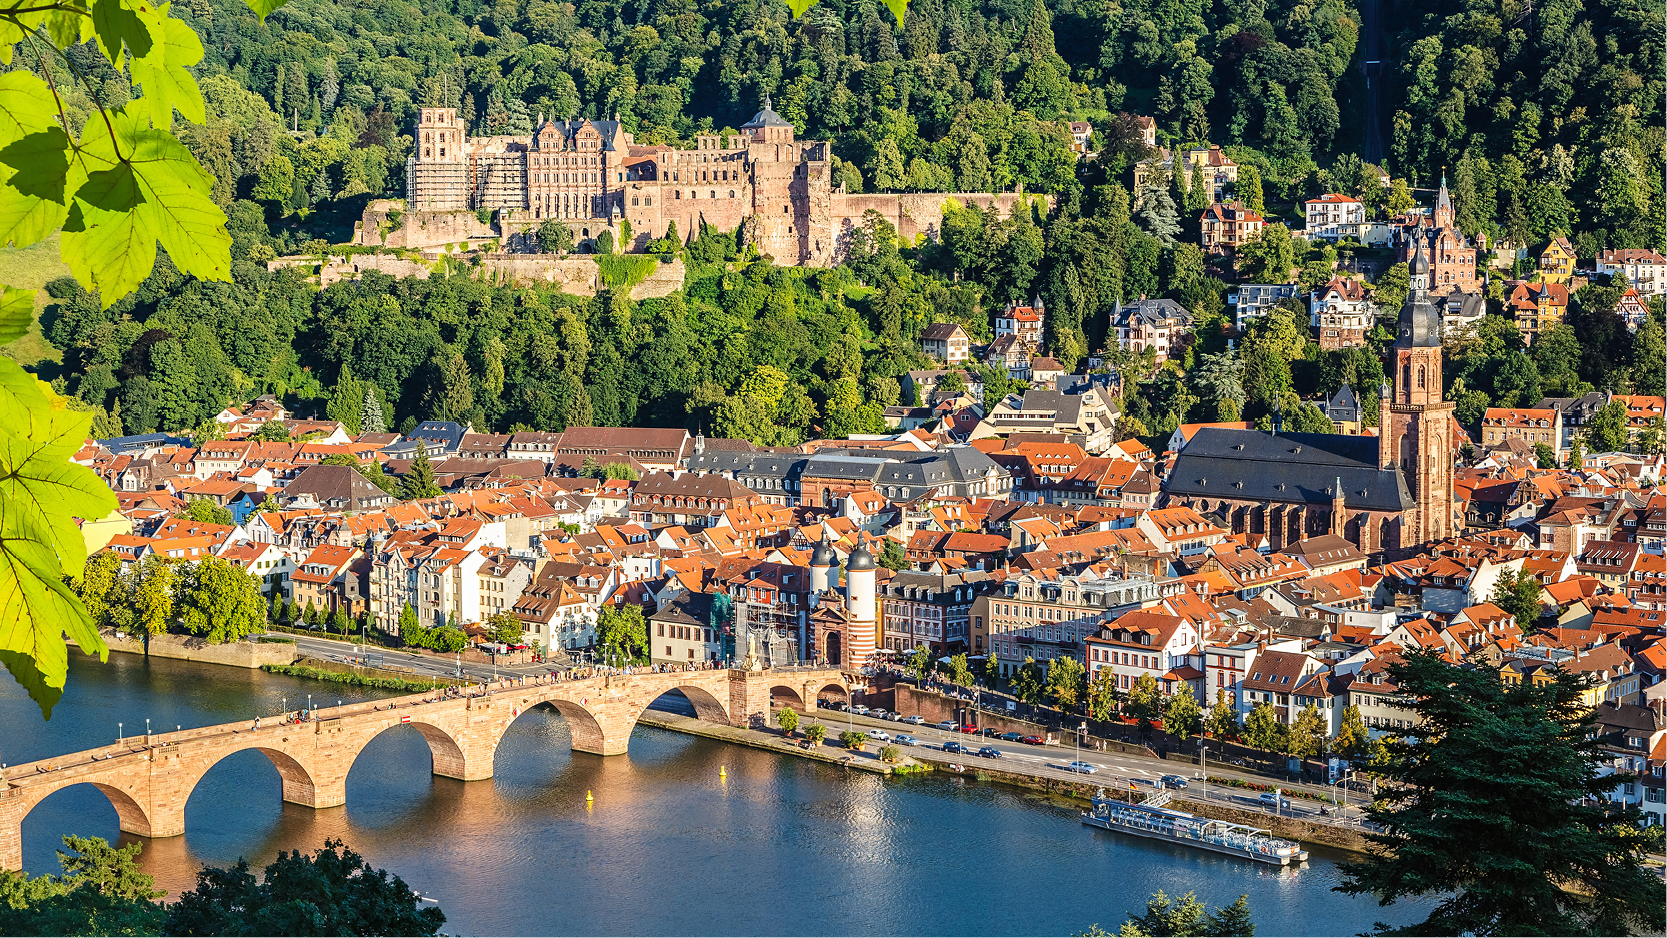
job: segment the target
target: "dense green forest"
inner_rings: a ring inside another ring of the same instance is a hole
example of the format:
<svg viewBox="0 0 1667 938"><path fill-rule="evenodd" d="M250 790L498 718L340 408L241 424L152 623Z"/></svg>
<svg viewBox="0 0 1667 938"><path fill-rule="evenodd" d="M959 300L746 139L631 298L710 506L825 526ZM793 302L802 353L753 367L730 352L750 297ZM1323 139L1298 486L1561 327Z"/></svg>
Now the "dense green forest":
<svg viewBox="0 0 1667 938"><path fill-rule="evenodd" d="M1129 379L1124 431L1157 439L1183 420L1243 418L1321 429L1319 410L1298 399L1382 380L1380 359L1366 351L1321 354L1295 305L1261 322L1228 350L1223 279L1326 281L1337 250L1293 239L1277 224L1229 269L1211 265L1191 242L1204 193L1183 177L1164 196L1129 191L1131 161L1144 156L1130 112L1156 116L1161 143L1222 143L1247 168L1242 195L1299 229L1293 203L1325 191L1357 192L1377 213L1403 208L1407 187L1387 186L1361 156L1366 123L1360 5L1354 0L914 1L900 27L882 4L824 0L796 21L781 2L433 2L293 0L262 23L236 0L196 0L174 9L204 36L207 121L177 129L212 174L234 238L233 283L199 283L163 260L143 289L106 310L66 279L52 284L44 335L63 355L56 383L100 413L100 432L191 429L228 403L270 391L355 425L371 390L391 426L430 416L472 420L480 430L593 423L678 425L770 443L880 429L880 408L905 401L901 375L926 364L914 341L929 319L956 319L980 337L1003 302L1045 298L1048 349L1069 368L1105 347L1110 314L1120 298L1172 296L1199 316L1196 344L1174 368L1108 354ZM586 299L480 282L462 265L426 281L372 277L319 290L293 272L268 273L261 261L341 237L370 196L400 193L411 112L419 104L455 104L476 133L527 132L536 114L618 116L640 139L674 141L746 120L766 92L803 135L835 138L840 178L853 188L943 190L1024 187L1056 196L1051 212L1033 205L1010 218L964 208L947 214L940 243L898 244L890 228L871 219L847 263L833 270L777 269L725 231L690 232L688 286L672 297L635 303L617 291ZM1662 246L1662 4L1618 0L1440 3L1396 2L1380 39L1392 64L1380 116L1387 173L1425 188L1446 168L1463 229L1537 247L1567 233L1587 260L1602 246ZM1527 353L1509 321L1492 316L1475 339L1449 345L1449 393L1472 429L1482 408L1593 388L1660 393L1661 313L1634 337L1612 312L1618 290L1600 283L1578 293L1568 322ZM125 100L126 81L83 46L70 55L107 104ZM1093 122L1100 158L1076 162L1058 120ZM1397 265L1375 286L1389 316L1405 294L1405 267ZM987 400L1013 385L988 373Z"/></svg>

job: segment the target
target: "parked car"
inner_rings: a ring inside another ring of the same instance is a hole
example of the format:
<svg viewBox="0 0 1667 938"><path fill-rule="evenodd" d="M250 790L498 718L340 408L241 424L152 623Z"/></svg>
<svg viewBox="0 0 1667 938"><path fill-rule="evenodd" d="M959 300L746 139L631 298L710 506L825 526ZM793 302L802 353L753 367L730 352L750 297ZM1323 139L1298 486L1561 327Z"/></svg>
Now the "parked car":
<svg viewBox="0 0 1667 938"><path fill-rule="evenodd" d="M944 743L941 748L943 752L950 753L967 753L969 750L958 742L951 740Z"/></svg>
<svg viewBox="0 0 1667 938"><path fill-rule="evenodd" d="M980 749L977 754L981 757L995 759L1000 759L1005 756L1001 751L993 747L986 746Z"/></svg>
<svg viewBox="0 0 1667 938"><path fill-rule="evenodd" d="M960 727L960 732L964 734L973 735L979 732L978 727L968 724L970 725L964 725Z"/></svg>
<svg viewBox="0 0 1667 938"><path fill-rule="evenodd" d="M863 705L852 705L849 709L852 714L859 715L865 715L869 713L869 709Z"/></svg>
<svg viewBox="0 0 1667 938"><path fill-rule="evenodd" d="M1188 780L1182 776L1176 775L1166 775L1161 777L1161 783L1165 788L1176 789L1185 789L1188 785Z"/></svg>
<svg viewBox="0 0 1667 938"><path fill-rule="evenodd" d="M883 720L891 718L893 715L883 708L876 708L869 711L868 716L875 719L879 719Z"/></svg>
<svg viewBox="0 0 1667 938"><path fill-rule="evenodd" d="M993 727L986 727L980 730L980 735L990 738L999 738L1002 732L998 729Z"/></svg>
<svg viewBox="0 0 1667 938"><path fill-rule="evenodd" d="M1096 774L1098 771L1098 767L1083 761L1074 761L1067 764L1066 769L1072 772L1082 774Z"/></svg>
<svg viewBox="0 0 1667 938"><path fill-rule="evenodd" d="M1291 806L1290 799L1281 796L1273 792L1265 792L1260 795L1257 802L1262 806L1279 810L1288 810Z"/></svg>
<svg viewBox="0 0 1667 938"><path fill-rule="evenodd" d="M891 741L891 736L882 730L875 728L867 731L867 736L871 739L878 741L885 742Z"/></svg>
<svg viewBox="0 0 1667 938"><path fill-rule="evenodd" d="M957 729L957 725L952 721L945 720L935 724L936 728L940 730L953 732Z"/></svg>
<svg viewBox="0 0 1667 938"><path fill-rule="evenodd" d="M1028 735L1020 738L1020 742L1031 745L1043 745L1045 740L1041 737L1032 735Z"/></svg>
<svg viewBox="0 0 1667 938"><path fill-rule="evenodd" d="M1002 734L999 738L1005 741L1014 742L1020 741L1022 737L1021 733L1013 732L1008 732Z"/></svg>
<svg viewBox="0 0 1667 938"><path fill-rule="evenodd" d="M919 744L916 738L907 734L899 734L893 738L893 742L899 745L914 746Z"/></svg>
<svg viewBox="0 0 1667 938"><path fill-rule="evenodd" d="M926 719L918 715L912 715L912 716L901 718L900 721L908 724L918 726L926 723Z"/></svg>

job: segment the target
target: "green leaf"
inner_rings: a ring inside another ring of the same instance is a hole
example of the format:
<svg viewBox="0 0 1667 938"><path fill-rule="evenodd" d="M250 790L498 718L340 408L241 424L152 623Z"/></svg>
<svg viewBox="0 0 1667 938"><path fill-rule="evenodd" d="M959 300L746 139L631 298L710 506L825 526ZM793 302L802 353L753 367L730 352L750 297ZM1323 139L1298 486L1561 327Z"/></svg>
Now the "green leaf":
<svg viewBox="0 0 1667 938"><path fill-rule="evenodd" d="M166 16L168 8L165 4L160 10L164 17L159 31L152 34L153 43L149 54L132 58L129 68L133 81L141 85L143 90L142 105L148 106L152 123L157 129L168 129L171 125L175 108L188 120L201 124L205 119L204 103L199 87L187 69L203 59L203 47L195 32L181 20Z"/></svg>
<svg viewBox="0 0 1667 938"><path fill-rule="evenodd" d="M150 53L153 42L152 35L162 33L161 20L155 7L141 0L95 0L91 8L91 24L99 46L111 64L120 68L123 43L135 58L146 56Z"/></svg>
<svg viewBox="0 0 1667 938"><path fill-rule="evenodd" d="M123 110L109 112L115 128L115 140L102 126L85 130L81 154L88 173L63 226L61 253L72 272L85 287L98 290L105 307L134 289L153 269L158 241L182 272L206 280L229 280L230 238L224 228L226 217L210 196L211 181L187 149L167 131L145 127L145 116Z"/></svg>
<svg viewBox="0 0 1667 938"><path fill-rule="evenodd" d="M33 317L34 295L36 291L0 286L0 343L11 342L25 334Z"/></svg>
<svg viewBox="0 0 1667 938"><path fill-rule="evenodd" d="M70 166L70 141L63 129L53 126L23 136L0 149L0 164L15 170L6 182L24 196L45 199L61 204L65 203L66 189Z"/></svg>
<svg viewBox="0 0 1667 938"><path fill-rule="evenodd" d="M786 0L794 19L798 18L804 14L817 0Z"/></svg>
<svg viewBox="0 0 1667 938"><path fill-rule="evenodd" d="M0 153L12 152L26 164L25 154L32 152L38 153L41 159L32 165L15 169L9 165L0 165L0 246L10 242L20 247L36 243L64 225L68 210L69 194L74 192L85 182L85 172L80 161L68 158L68 139L63 140L64 148L54 153L49 143L50 132L37 132L15 141Z"/></svg>
<svg viewBox="0 0 1667 938"><path fill-rule="evenodd" d="M263 20L271 13L283 6L286 0L245 0L247 6Z"/></svg>
<svg viewBox="0 0 1667 938"><path fill-rule="evenodd" d="M903 25L907 8L907 0L885 0L887 8L893 13L899 26Z"/></svg>
<svg viewBox="0 0 1667 938"><path fill-rule="evenodd" d="M52 128L56 118L50 87L40 78L27 70L0 74L0 148L7 147L26 136Z"/></svg>
<svg viewBox="0 0 1667 938"><path fill-rule="evenodd" d="M63 401L14 362L0 358L0 660L48 716L61 695L67 671L67 649L62 636L67 632L83 649L107 659L108 650L79 600L63 581L66 574L79 574L85 563L86 547L76 519L102 519L116 509L114 496L93 471L68 461L85 437L92 416L63 409Z"/></svg>

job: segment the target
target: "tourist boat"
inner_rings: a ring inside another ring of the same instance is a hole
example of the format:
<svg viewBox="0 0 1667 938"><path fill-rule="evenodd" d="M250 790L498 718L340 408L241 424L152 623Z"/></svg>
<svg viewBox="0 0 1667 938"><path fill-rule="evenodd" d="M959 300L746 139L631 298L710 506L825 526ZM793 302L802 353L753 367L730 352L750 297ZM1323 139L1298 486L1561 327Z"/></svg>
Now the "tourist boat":
<svg viewBox="0 0 1667 938"><path fill-rule="evenodd" d="M1091 802L1091 809L1081 814L1082 824L1191 846L1280 866L1306 862L1309 854L1298 843L1275 837L1268 830L1200 817L1165 807L1170 797L1168 792L1154 792L1138 803L1106 799L1102 788Z"/></svg>

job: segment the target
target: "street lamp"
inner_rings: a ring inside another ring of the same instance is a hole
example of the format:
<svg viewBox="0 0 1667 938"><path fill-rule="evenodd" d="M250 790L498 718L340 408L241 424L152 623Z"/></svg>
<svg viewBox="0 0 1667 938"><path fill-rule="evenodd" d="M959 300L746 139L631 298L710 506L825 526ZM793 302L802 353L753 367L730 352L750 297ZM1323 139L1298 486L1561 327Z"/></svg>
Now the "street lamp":
<svg viewBox="0 0 1667 938"><path fill-rule="evenodd" d="M1207 790L1207 745L1200 743L1200 767L1199 778L1201 782L1201 791L1206 801L1208 797Z"/></svg>
<svg viewBox="0 0 1667 938"><path fill-rule="evenodd" d="M123 727L122 723L118 721L118 746L122 745L124 736Z"/></svg>

